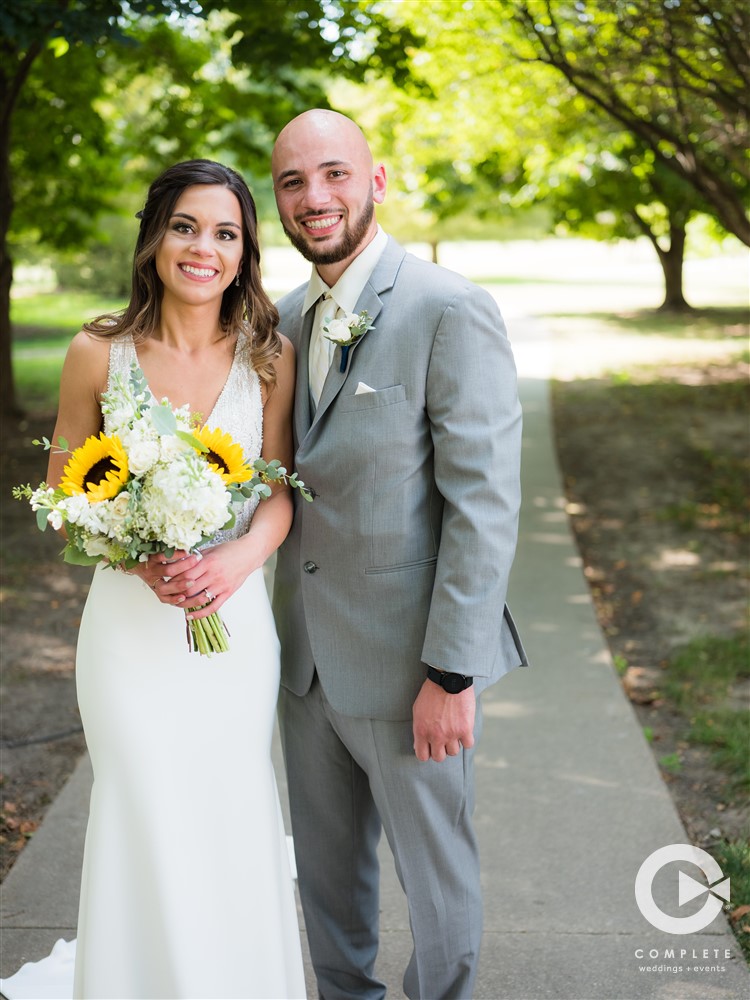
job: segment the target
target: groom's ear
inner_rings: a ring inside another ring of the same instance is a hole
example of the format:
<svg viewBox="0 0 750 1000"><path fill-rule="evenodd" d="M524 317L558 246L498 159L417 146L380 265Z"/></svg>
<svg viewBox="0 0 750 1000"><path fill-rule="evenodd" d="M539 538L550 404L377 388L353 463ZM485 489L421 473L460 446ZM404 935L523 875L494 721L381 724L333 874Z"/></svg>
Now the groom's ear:
<svg viewBox="0 0 750 1000"><path fill-rule="evenodd" d="M373 200L378 204L382 204L385 200L387 184L386 172L384 164L380 163L374 168L373 179Z"/></svg>

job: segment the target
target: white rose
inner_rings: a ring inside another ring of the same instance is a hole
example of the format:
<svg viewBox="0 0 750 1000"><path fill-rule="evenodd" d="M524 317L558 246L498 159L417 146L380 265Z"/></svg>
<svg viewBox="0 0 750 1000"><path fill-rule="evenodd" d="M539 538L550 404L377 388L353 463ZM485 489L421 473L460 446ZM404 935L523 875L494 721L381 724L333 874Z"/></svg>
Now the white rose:
<svg viewBox="0 0 750 1000"><path fill-rule="evenodd" d="M172 462L176 458L190 449L188 444L175 435L162 435L160 438L160 461L166 463Z"/></svg>
<svg viewBox="0 0 750 1000"><path fill-rule="evenodd" d="M327 325L325 334L327 338L339 344L347 342L352 336L349 317L344 318L339 318L331 320Z"/></svg>
<svg viewBox="0 0 750 1000"><path fill-rule="evenodd" d="M133 475L139 477L146 474L160 458L160 447L157 441L143 440L138 441L131 441L128 453L128 466Z"/></svg>
<svg viewBox="0 0 750 1000"><path fill-rule="evenodd" d="M86 554L93 557L98 556L108 557L113 550L112 543L105 537L96 536L84 538L83 546Z"/></svg>
<svg viewBox="0 0 750 1000"><path fill-rule="evenodd" d="M130 495L127 491L123 491L115 498L107 503L105 521L107 525L107 533L110 538L116 538L121 541L129 540L127 527L130 521Z"/></svg>

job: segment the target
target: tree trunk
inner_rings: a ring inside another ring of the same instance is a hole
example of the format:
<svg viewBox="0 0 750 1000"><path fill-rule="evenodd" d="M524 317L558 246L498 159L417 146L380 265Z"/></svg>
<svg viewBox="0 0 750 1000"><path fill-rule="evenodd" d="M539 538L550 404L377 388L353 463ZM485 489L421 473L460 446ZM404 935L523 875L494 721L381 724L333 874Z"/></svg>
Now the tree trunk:
<svg viewBox="0 0 750 1000"><path fill-rule="evenodd" d="M14 205L10 169L11 126L13 113L22 87L35 60L41 51L51 25L36 40L31 43L23 56L16 62L11 47L4 47L4 55L8 57L5 65L0 66L0 394L0 411L3 415L0 429L4 434L8 418L16 418L22 414L17 402L12 364L12 335L10 319L10 293L13 275L13 268L7 240ZM8 75L13 64L15 68L15 75Z"/></svg>
<svg viewBox="0 0 750 1000"><path fill-rule="evenodd" d="M683 270L687 223L690 217L690 211L677 213L670 211L669 219L670 233L669 245L666 249L661 246L656 236L646 221L641 217L636 209L632 210L632 216L641 230L649 239L656 252L663 272L665 284L665 296L659 310L678 313L691 311L692 308L685 298L683 290Z"/></svg>
<svg viewBox="0 0 750 1000"><path fill-rule="evenodd" d="M670 229L670 242L669 249L665 251L661 249L657 250L665 281L665 297L660 309L664 311L677 312L687 312L692 308L685 299L683 289L683 272L685 241L686 233L684 224L671 224Z"/></svg>
<svg viewBox="0 0 750 1000"><path fill-rule="evenodd" d="M0 116L0 404L2 408L2 424L5 433L7 419L19 416L19 410L16 399L12 365L10 310L10 294L13 272L12 262L7 242L7 234L9 229L13 203L10 178L9 156L10 150L10 114Z"/></svg>
<svg viewBox="0 0 750 1000"><path fill-rule="evenodd" d="M430 241L431 253L431 258L433 263L436 264L438 263L438 241L434 240Z"/></svg>

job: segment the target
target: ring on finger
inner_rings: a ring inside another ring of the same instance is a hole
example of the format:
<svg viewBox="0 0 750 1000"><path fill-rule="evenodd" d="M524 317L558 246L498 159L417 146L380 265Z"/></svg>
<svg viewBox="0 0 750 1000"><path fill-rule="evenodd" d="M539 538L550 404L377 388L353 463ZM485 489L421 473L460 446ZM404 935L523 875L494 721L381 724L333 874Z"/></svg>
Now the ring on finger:
<svg viewBox="0 0 750 1000"><path fill-rule="evenodd" d="M207 600L207 604L213 602L216 598L208 589L205 589L204 592L206 596Z"/></svg>

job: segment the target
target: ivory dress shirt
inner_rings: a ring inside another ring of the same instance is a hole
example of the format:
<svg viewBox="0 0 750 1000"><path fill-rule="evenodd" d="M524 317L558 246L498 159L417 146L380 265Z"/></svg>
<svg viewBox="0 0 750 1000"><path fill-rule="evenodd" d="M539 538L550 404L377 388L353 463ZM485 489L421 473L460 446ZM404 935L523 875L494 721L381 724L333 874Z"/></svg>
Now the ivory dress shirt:
<svg viewBox="0 0 750 1000"><path fill-rule="evenodd" d="M346 313L352 313L361 294L387 244L388 237L379 225L376 234L372 240L350 264L333 287L327 285L313 266L301 312L302 316L317 302L313 325L309 356L309 380L314 402L317 406L319 395L315 397L313 387L316 377L315 369L318 352L317 340L322 340L328 349L328 362L329 366L335 350L335 345L323 337L322 326L335 317L337 308ZM321 298L327 295L331 296L327 299Z"/></svg>

